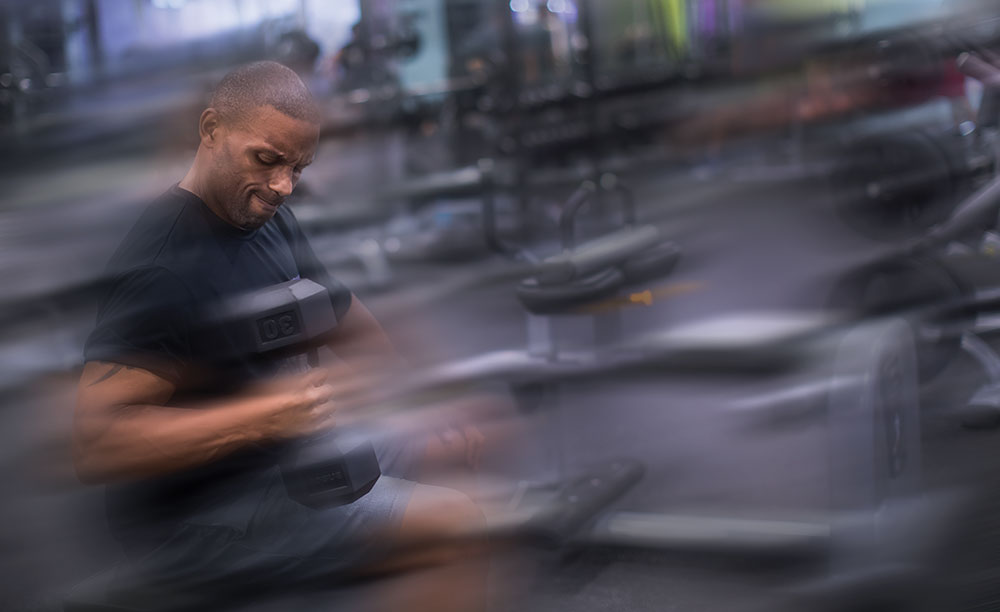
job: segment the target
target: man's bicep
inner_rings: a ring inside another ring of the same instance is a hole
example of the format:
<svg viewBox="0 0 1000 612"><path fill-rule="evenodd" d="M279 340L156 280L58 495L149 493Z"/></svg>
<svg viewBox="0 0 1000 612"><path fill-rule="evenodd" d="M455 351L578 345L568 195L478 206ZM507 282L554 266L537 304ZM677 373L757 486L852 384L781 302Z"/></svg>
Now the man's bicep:
<svg viewBox="0 0 1000 612"><path fill-rule="evenodd" d="M148 405L163 405L174 393L174 384L147 370L111 362L90 361L85 364L79 384L74 417L72 440L74 464L81 482L94 484L103 482L115 472L116 458L120 459L123 447L128 448L127 444L143 437L142 431L130 427L129 416L148 409Z"/></svg>
<svg viewBox="0 0 1000 612"><path fill-rule="evenodd" d="M133 366L109 362L91 361L85 364L78 388L76 412L77 428L91 429L96 425L103 430L100 422L113 418L122 408L133 405L164 405L172 396L175 390L174 384L166 379L150 371Z"/></svg>

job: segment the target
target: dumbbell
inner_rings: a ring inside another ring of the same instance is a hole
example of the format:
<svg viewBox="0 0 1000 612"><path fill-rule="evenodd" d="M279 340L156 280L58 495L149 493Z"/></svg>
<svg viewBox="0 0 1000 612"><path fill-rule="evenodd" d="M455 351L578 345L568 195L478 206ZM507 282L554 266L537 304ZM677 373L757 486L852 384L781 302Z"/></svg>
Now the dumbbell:
<svg viewBox="0 0 1000 612"><path fill-rule="evenodd" d="M212 337L228 344L230 358L256 362L270 362L283 359L294 361L304 356L310 367L318 364L318 348L326 344L330 334L336 327L337 321L327 289L309 279L296 279L227 299L210 317L214 327ZM382 473L373 446L369 440L348 440L331 432L293 441L281 447L279 464L286 488L291 498L308 507L322 508L352 503L369 492Z"/></svg>

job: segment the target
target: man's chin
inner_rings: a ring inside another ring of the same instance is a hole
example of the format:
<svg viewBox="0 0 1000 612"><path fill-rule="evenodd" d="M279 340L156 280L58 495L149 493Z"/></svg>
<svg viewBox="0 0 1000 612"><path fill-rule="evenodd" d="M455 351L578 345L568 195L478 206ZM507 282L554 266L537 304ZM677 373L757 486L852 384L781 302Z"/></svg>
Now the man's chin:
<svg viewBox="0 0 1000 612"><path fill-rule="evenodd" d="M263 207L258 205L250 207L244 211L239 220L240 227L246 230L253 230L261 227L267 223L277 212L277 208L269 207Z"/></svg>
<svg viewBox="0 0 1000 612"><path fill-rule="evenodd" d="M273 216L273 214L258 214L245 214L236 220L239 228L246 231L250 231L258 229L267 223Z"/></svg>
<svg viewBox="0 0 1000 612"><path fill-rule="evenodd" d="M258 229L266 224L273 216L273 213L265 216L259 216L249 220L243 227L244 229L249 231Z"/></svg>

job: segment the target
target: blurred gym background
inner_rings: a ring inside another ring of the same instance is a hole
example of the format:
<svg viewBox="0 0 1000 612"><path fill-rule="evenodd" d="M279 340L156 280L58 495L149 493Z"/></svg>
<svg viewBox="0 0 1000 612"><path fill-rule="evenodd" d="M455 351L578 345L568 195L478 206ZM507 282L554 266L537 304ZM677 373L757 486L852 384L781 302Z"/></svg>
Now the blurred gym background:
<svg viewBox="0 0 1000 612"><path fill-rule="evenodd" d="M620 512L754 517L762 531L754 545L725 535L753 525L672 523L634 532L626 546L608 540L572 561L550 562L546 581L525 580L514 599L522 608L544 610L763 610L813 587L831 601L827 566L767 553L768 564L747 561L744 549L786 545L775 517L814 515L829 505L828 423L797 407L817 393L801 373L761 376L751 368L770 329L842 313L907 312L969 291L950 274L907 270L852 285L858 271L948 219L996 171L996 121L983 110L995 74L968 68L967 52L994 66L1000 12L987 0L1 0L0 9L0 511L0 608L55 611L71 587L116 562L120 555L103 530L101 494L77 483L68 451L74 388L108 258L145 203L183 177L197 145L197 119L217 79L239 63L271 58L296 70L321 102L324 114L320 149L289 202L325 264L372 309L418 368L532 346L542 320L561 349L591 348L609 329L591 322L612 312L614 338L640 343L672 330L699 329L698 342L730 338L737 367L718 372L703 360L658 376L606 375L560 390L554 425L537 384L512 393L535 435L492 461L522 478L546 470L556 445L561 469L626 453L646 465L642 481L612 504ZM936 500L993 467L996 439L962 430L960 408L999 375L955 346L918 337L921 359L920 411L924 492ZM535 263L636 222L652 226L677 249L664 274L564 317L535 302L526 321L523 282ZM991 221L960 233L952 251L993 255L1000 240ZM833 454L854 455L867 439L862 428ZM579 210L566 238L566 203L595 194ZM919 541L953 525L938 520L911 532Z"/></svg>

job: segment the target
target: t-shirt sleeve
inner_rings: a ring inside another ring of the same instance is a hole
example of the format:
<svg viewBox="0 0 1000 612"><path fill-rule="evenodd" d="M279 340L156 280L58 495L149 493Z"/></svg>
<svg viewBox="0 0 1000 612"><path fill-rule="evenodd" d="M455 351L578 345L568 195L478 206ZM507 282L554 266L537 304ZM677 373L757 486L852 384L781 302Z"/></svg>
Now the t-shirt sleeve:
<svg viewBox="0 0 1000 612"><path fill-rule="evenodd" d="M161 267L144 267L116 275L100 303L95 328L86 341L84 355L86 361L105 361L144 368L176 384L182 380L185 369L191 365L191 345L195 306L188 289L176 275Z"/></svg>
<svg viewBox="0 0 1000 612"><path fill-rule="evenodd" d="M350 307L353 295L349 289L332 276L315 254L308 240L291 211L285 210L283 215L290 237L293 254L301 277L309 279L326 287L330 295L334 311L338 321L343 319Z"/></svg>

